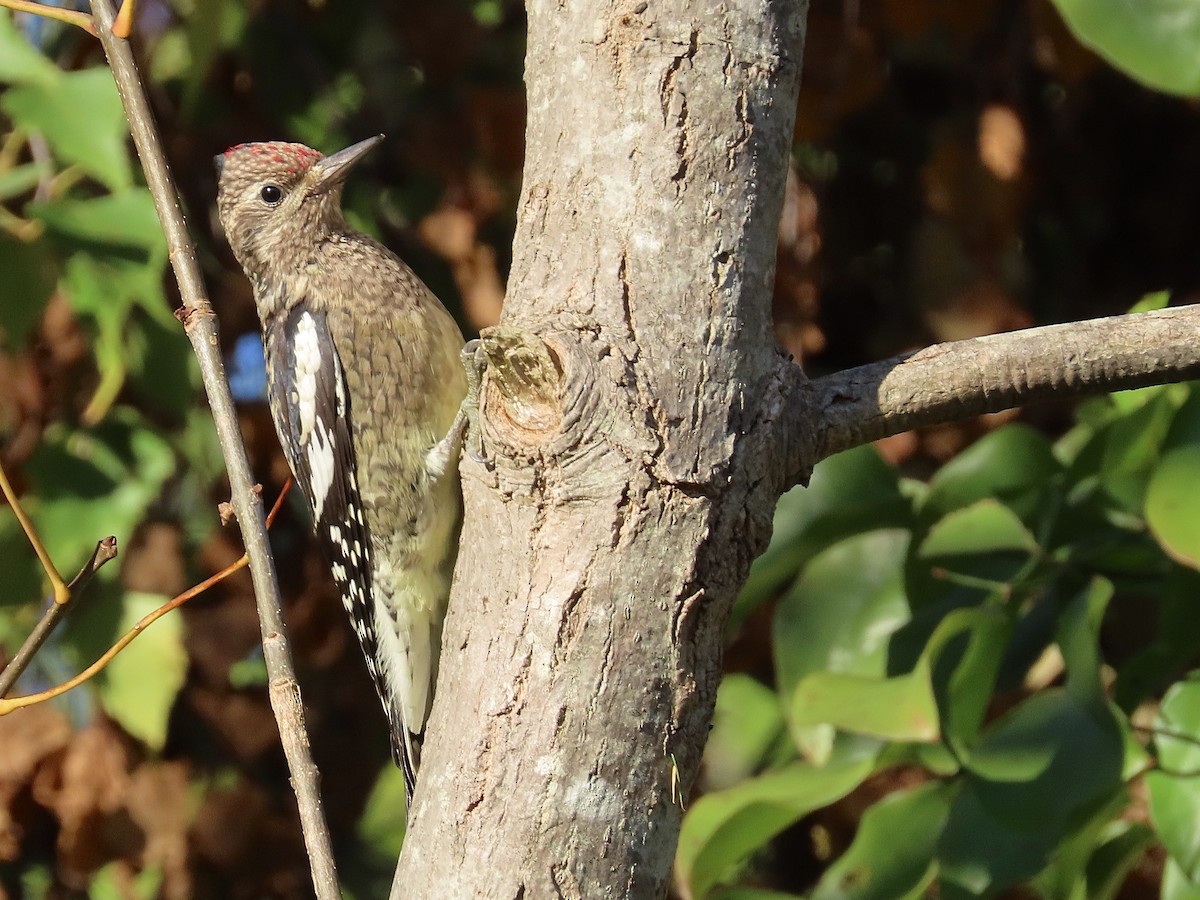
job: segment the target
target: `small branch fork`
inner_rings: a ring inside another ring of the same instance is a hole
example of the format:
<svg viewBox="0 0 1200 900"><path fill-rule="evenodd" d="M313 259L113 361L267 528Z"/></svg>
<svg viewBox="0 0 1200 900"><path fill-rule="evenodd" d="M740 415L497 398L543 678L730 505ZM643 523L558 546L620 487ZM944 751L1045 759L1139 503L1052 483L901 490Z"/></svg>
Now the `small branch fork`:
<svg viewBox="0 0 1200 900"><path fill-rule="evenodd" d="M118 555L116 536L109 536L98 542L92 556L72 581L65 586L66 598L61 601L55 599L13 658L0 673L0 716L9 711L9 704L4 699L58 624L82 594L94 574L106 563ZM40 541L35 543L36 534L27 528L26 533L35 547L40 546ZM14 505L14 511L20 508Z"/></svg>
<svg viewBox="0 0 1200 900"><path fill-rule="evenodd" d="M66 603L53 603L13 660L0 674L0 716L59 696L89 680L101 671L130 643L150 625L171 611L247 566L250 557L244 553L238 560L164 604L141 619L94 663L78 675L60 685L39 693L8 700L5 696L34 655L98 569L117 555L116 538L111 536L99 542L93 556L68 587L70 594ZM290 478L285 484L267 518L268 527L272 524L292 484ZM31 528L26 532L32 543L40 543Z"/></svg>
<svg viewBox="0 0 1200 900"><path fill-rule="evenodd" d="M93 17L84 12L52 6L30 0L0 0L0 6L58 21L81 28L95 38L98 34ZM135 0L125 0L118 13L111 27L111 33L120 39L128 39L131 33L135 7Z"/></svg>

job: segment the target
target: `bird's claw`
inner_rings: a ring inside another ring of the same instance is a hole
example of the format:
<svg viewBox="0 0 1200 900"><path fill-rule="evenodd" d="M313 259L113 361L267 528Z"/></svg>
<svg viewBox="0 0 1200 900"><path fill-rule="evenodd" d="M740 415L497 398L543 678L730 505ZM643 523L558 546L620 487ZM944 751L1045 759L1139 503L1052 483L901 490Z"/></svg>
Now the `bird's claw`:
<svg viewBox="0 0 1200 900"><path fill-rule="evenodd" d="M473 339L466 343L460 353L461 359L467 378L467 392L460 407L460 415L465 416L466 432L464 443L464 450L468 458L491 471L495 464L484 455L482 443L482 434L478 421L482 375L486 364L486 358L480 339Z"/></svg>

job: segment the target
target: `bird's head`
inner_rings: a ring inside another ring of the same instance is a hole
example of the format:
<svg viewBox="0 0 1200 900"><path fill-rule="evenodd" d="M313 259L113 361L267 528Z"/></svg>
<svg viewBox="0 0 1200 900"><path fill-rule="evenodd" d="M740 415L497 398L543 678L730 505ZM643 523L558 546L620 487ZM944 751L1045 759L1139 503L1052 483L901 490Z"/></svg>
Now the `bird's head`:
<svg viewBox="0 0 1200 900"><path fill-rule="evenodd" d="M328 156L299 143L273 142L239 144L214 158L218 174L218 215L236 257L248 274L264 274L276 266L295 265L294 252L302 252L344 224L341 208L341 189L348 172L370 150L384 138L380 134Z"/></svg>

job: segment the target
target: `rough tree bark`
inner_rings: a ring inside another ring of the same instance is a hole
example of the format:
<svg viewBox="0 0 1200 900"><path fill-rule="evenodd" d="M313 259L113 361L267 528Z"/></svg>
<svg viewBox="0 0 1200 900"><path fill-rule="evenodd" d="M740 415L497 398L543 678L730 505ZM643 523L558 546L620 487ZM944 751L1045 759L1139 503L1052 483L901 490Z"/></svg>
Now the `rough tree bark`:
<svg viewBox="0 0 1200 900"><path fill-rule="evenodd" d="M503 325L484 337L488 361L481 421L490 468L464 459L465 526L443 645L444 657L410 828L391 894L395 898L658 898L666 893L682 813L673 797L695 777L720 679L723 624L752 559L764 548L776 499L824 455L898 430L966 416L1057 393L1079 394L1182 378L1200 372L1200 309L1173 310L1129 320L948 345L809 383L775 347L769 324L775 241L795 114L807 3L802 0L529 0L527 158Z"/></svg>
<svg viewBox="0 0 1200 900"><path fill-rule="evenodd" d="M751 560L763 548L781 483L772 473L772 420L789 363L775 350L769 323L775 240L796 108L806 3L775 0L729 0L720 4L629 0L531 0L529 15L527 160L503 327L485 343L490 362L482 428L493 471L468 461L463 466L467 519L444 645L446 656L409 837L393 894L408 897L657 897L666 891L681 812L672 798L673 778L690 785L697 768L719 679L722 625Z"/></svg>

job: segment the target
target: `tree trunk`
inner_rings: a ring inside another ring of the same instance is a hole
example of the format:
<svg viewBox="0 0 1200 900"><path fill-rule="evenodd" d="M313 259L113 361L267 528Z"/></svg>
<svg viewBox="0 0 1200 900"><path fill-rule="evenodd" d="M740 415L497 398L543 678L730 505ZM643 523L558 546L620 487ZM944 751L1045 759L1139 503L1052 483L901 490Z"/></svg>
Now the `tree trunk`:
<svg viewBox="0 0 1200 900"><path fill-rule="evenodd" d="M733 597L767 538L775 500L786 486L773 459L811 458L812 448L778 447L783 392L797 377L771 339L770 314L776 235L796 108L807 3L765 0L694 3L681 0L529 0L527 157L503 325L485 340L489 363L481 421L491 469L464 459L465 528L444 642L445 654L412 821L392 896L411 898L661 897L667 886L682 814L677 798L695 779L721 672L722 631Z"/></svg>

